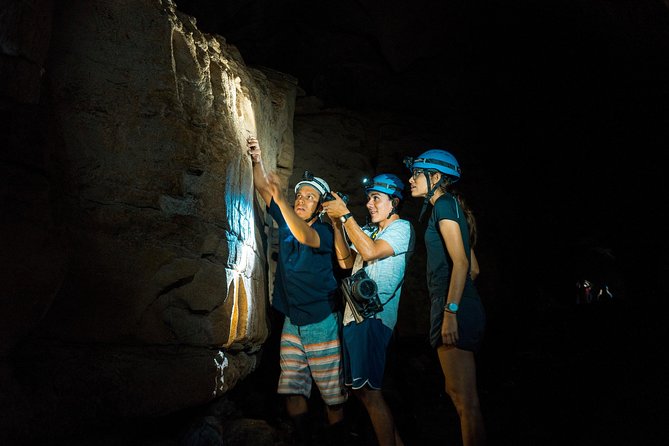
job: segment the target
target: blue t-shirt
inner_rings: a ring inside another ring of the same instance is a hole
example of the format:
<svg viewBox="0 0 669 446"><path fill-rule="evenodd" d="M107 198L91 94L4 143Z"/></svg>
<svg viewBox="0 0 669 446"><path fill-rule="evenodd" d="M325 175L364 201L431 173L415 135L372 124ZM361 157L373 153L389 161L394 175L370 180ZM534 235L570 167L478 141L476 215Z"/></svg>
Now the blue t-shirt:
<svg viewBox="0 0 669 446"><path fill-rule="evenodd" d="M445 219L452 220L458 223L462 236L464 249L471 266L468 222L454 195L447 193L437 199L432 210L425 233L425 240L427 255L427 284L431 298L446 297L449 289L452 264L439 228L439 221ZM478 294L468 273L462 298L473 297L478 298Z"/></svg>
<svg viewBox="0 0 669 446"><path fill-rule="evenodd" d="M396 325L403 280L407 264L414 250L415 240L415 233L410 221L399 219L391 223L376 235L375 240L384 240L392 247L394 254L386 258L369 261L364 268L371 279L376 282L380 301L384 305L382 311L376 314L376 318L381 319L384 325L392 330ZM372 236L377 226L367 225L361 228L367 235ZM355 250L355 245L350 247Z"/></svg>
<svg viewBox="0 0 669 446"><path fill-rule="evenodd" d="M279 257L275 277L272 305L279 311L289 317L291 322L297 325L304 325L322 321L336 309L335 300L337 285L333 270L333 257L334 239L333 228L328 224L323 223L317 219L310 227L318 232L320 240L320 248L313 248L298 242L291 232L277 204L272 200L268 209L270 214L278 224L279 246L278 253Z"/></svg>

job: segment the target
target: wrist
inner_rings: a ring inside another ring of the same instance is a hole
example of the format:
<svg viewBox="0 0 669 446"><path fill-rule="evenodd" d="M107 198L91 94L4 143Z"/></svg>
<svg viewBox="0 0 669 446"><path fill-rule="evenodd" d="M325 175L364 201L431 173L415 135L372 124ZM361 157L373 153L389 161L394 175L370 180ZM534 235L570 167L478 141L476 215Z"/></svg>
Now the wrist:
<svg viewBox="0 0 669 446"><path fill-rule="evenodd" d="M348 212L339 217L339 221L343 224L347 222L346 221L352 217L352 213L350 212Z"/></svg>
<svg viewBox="0 0 669 446"><path fill-rule="evenodd" d="M459 309L459 305L457 303L453 302L447 302L444 306L443 311L447 313L454 314L456 314Z"/></svg>
<svg viewBox="0 0 669 446"><path fill-rule="evenodd" d="M338 255L337 259L341 261L345 260L351 257L351 253L349 252L348 254L344 253L343 253L342 257L339 257Z"/></svg>

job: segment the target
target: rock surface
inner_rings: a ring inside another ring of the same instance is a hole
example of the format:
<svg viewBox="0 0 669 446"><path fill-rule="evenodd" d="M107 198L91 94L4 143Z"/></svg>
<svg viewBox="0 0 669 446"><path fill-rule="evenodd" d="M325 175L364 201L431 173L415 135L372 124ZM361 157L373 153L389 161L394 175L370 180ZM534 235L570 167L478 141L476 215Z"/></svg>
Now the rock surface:
<svg viewBox="0 0 669 446"><path fill-rule="evenodd" d="M257 367L259 352L268 335L268 273L264 206L257 206L245 141L253 133L263 142L266 163L286 180L292 170L293 147L292 128L296 79L278 72L247 67L238 51L220 36L200 33L193 18L177 11L171 0L142 2L78 1L59 3L50 17L50 3L14 4L2 18L4 24L21 17L20 29L3 27L3 52L12 51L37 72L44 69L44 76L22 76L22 82L30 82L30 91L17 89L4 106L6 154L3 160L3 259L8 285L0 303L2 406L16 417L2 417L0 432L7 436L20 435L25 441L112 417L161 415L208 402L226 393ZM15 63L5 53L2 74L16 80ZM50 21L52 33L24 33Z"/></svg>

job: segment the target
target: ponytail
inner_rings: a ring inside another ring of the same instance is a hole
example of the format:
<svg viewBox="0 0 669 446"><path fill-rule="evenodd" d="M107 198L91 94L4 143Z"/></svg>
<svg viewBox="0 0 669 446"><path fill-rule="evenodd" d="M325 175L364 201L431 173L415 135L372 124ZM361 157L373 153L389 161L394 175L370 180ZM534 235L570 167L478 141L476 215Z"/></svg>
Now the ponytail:
<svg viewBox="0 0 669 446"><path fill-rule="evenodd" d="M472 250L475 246L477 241L477 231L476 220L474 215L471 209L465 202L463 198L459 193L452 194L456 197L459 204L463 210L468 224L469 232L469 239L470 247Z"/></svg>
<svg viewBox="0 0 669 446"><path fill-rule="evenodd" d="M453 185L448 182L445 182L440 185L440 189L444 192L447 192L454 196L463 211L468 224L469 234L469 242L471 250L475 247L477 240L477 226L475 217L471 209L467 204L459 191L453 188Z"/></svg>

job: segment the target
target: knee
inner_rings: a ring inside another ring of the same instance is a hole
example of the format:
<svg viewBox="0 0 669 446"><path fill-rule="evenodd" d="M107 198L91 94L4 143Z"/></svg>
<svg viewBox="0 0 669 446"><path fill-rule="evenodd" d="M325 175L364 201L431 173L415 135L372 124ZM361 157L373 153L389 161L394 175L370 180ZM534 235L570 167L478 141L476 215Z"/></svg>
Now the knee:
<svg viewBox="0 0 669 446"><path fill-rule="evenodd" d="M288 411L291 416L306 412L307 412L307 401L305 397L301 395L287 395L285 399L286 406Z"/></svg>
<svg viewBox="0 0 669 446"><path fill-rule="evenodd" d="M344 407L344 403L339 403L341 404L336 404L328 405L326 406L328 411L330 412L337 413L343 411Z"/></svg>
<svg viewBox="0 0 669 446"><path fill-rule="evenodd" d="M306 399L304 396L295 394L296 395L286 395L285 399L287 403L292 405L297 404L299 404Z"/></svg>
<svg viewBox="0 0 669 446"><path fill-rule="evenodd" d="M446 386L446 392L450 397L454 404L458 413L461 417L469 414L473 414L479 412L479 401L476 392L469 391L450 386Z"/></svg>
<svg viewBox="0 0 669 446"><path fill-rule="evenodd" d="M353 390L353 394L362 402L365 403L369 400L369 395L365 387L361 387L363 388Z"/></svg>
<svg viewBox="0 0 669 446"><path fill-rule="evenodd" d="M366 406L376 404L383 399L382 394L380 390L375 390L365 387L354 391L354 393L359 400Z"/></svg>
<svg viewBox="0 0 669 446"><path fill-rule="evenodd" d="M445 384L445 391L449 396L456 406L460 406L467 399L466 390L462 389L457 386Z"/></svg>

